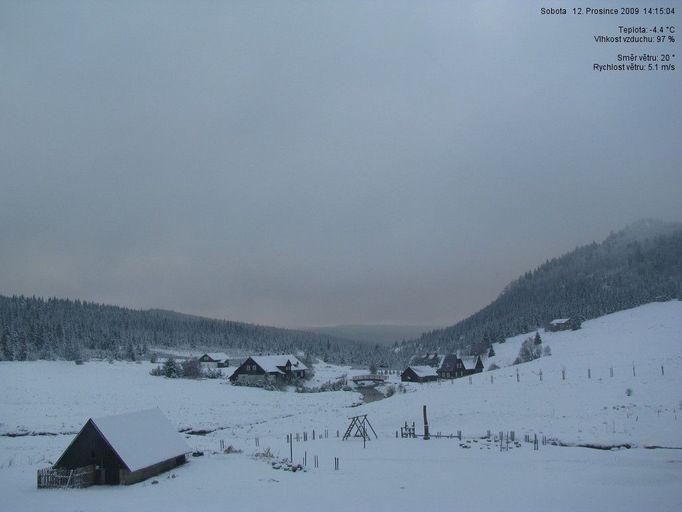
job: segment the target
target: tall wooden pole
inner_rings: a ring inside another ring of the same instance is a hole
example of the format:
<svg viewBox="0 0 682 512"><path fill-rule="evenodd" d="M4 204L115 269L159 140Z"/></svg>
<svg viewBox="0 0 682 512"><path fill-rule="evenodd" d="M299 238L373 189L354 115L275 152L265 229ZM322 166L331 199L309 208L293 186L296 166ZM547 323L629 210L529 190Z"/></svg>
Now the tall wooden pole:
<svg viewBox="0 0 682 512"><path fill-rule="evenodd" d="M423 438L424 440L428 440L430 439L427 415L426 405L423 406L424 427L424 434Z"/></svg>

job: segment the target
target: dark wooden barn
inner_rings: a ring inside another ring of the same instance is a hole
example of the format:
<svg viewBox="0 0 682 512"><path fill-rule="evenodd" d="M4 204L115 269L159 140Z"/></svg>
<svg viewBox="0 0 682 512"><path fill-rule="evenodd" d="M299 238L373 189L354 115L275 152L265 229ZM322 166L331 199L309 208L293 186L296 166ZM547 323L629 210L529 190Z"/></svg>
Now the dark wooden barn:
<svg viewBox="0 0 682 512"><path fill-rule="evenodd" d="M401 381L406 382L424 382L435 381L439 378L435 368L428 366L408 366L401 374Z"/></svg>
<svg viewBox="0 0 682 512"><path fill-rule="evenodd" d="M580 329L581 323L579 319L572 317L569 318L557 319L550 321L547 327L547 330L553 332L568 330L575 330Z"/></svg>
<svg viewBox="0 0 682 512"><path fill-rule="evenodd" d="M90 467L93 472L91 483L97 484L126 485L133 484L173 468L186 462L186 456L191 450L184 440L158 408L88 420L81 430L54 465L54 471L75 470Z"/></svg>

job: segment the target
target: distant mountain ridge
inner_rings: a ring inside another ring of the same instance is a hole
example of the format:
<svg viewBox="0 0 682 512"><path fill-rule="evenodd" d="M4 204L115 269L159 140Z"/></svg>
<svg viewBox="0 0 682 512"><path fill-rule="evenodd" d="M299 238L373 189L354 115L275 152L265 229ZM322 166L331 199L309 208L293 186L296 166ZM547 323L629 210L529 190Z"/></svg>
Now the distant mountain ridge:
<svg viewBox="0 0 682 512"><path fill-rule="evenodd" d="M560 257L549 260L534 270L526 273L508 285L496 300L478 312L452 326L425 333L419 338L402 344L399 349L407 354L423 352L452 352L459 350L471 353L482 353L494 342L543 326L552 319L573 316L589 319L657 300L682 297L682 223L673 223L647 219L639 221L616 233L611 233L600 245L594 242L576 249Z"/></svg>
<svg viewBox="0 0 682 512"><path fill-rule="evenodd" d="M435 326L376 324L377 325L360 324L358 325L342 325L315 327L308 327L303 330L341 338L383 345L388 345L405 340L412 339L427 331L434 330Z"/></svg>

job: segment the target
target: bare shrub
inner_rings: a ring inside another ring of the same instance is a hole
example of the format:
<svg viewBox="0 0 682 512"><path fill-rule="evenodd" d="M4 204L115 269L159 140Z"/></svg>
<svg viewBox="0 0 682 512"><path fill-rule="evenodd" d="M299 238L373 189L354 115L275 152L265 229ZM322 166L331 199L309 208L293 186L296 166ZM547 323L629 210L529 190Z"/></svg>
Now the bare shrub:
<svg viewBox="0 0 682 512"><path fill-rule="evenodd" d="M196 358L192 358L182 362L181 367L182 376L186 378L200 378L202 375L202 370L201 363Z"/></svg>

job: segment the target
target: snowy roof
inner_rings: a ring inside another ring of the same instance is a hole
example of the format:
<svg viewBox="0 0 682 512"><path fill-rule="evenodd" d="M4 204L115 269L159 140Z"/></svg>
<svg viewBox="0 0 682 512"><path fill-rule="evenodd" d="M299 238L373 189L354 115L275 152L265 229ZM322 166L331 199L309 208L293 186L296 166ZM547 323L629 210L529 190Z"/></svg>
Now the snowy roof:
<svg viewBox="0 0 682 512"><path fill-rule="evenodd" d="M436 369L430 366L409 366L408 368L412 370L418 377L427 377L431 376L438 377Z"/></svg>
<svg viewBox="0 0 682 512"><path fill-rule="evenodd" d="M190 448L165 416L158 408L93 419L91 421L128 468L132 472L175 457L191 452Z"/></svg>
<svg viewBox="0 0 682 512"><path fill-rule="evenodd" d="M463 356L460 358L466 370L467 369L474 369L476 365L479 358L479 356Z"/></svg>
<svg viewBox="0 0 682 512"><path fill-rule="evenodd" d="M551 321L550 324L554 325L558 325L566 323L566 322L570 321L570 318L566 318L562 319L556 319Z"/></svg>
<svg viewBox="0 0 682 512"><path fill-rule="evenodd" d="M229 359L229 357L226 353L220 352L214 352L210 353L205 353L200 357L207 356L214 361L224 361Z"/></svg>
<svg viewBox="0 0 682 512"><path fill-rule="evenodd" d="M271 355L269 356L252 356L251 359L267 373L283 373L279 367L284 367L289 361L291 364L292 370L307 370L308 368L293 355Z"/></svg>

